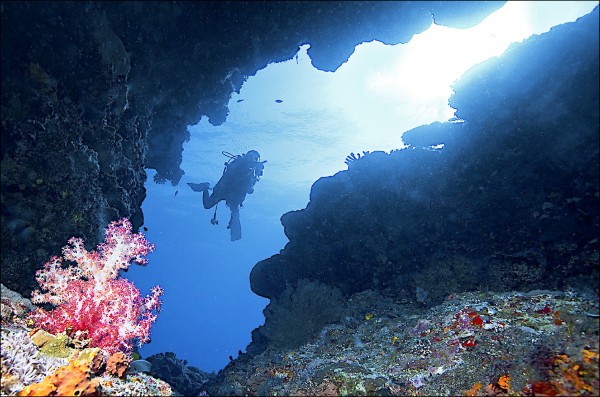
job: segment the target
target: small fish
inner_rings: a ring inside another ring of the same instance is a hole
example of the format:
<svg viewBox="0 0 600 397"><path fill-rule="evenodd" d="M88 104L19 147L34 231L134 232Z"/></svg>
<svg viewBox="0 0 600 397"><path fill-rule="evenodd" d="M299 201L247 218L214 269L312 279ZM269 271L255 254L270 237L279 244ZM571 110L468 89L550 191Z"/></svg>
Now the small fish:
<svg viewBox="0 0 600 397"><path fill-rule="evenodd" d="M372 313L369 313L365 314L365 320L369 321L370 320L374 317L374 314Z"/></svg>
<svg viewBox="0 0 600 397"><path fill-rule="evenodd" d="M276 99L275 102L277 103L281 103L284 101L280 99Z"/></svg>
<svg viewBox="0 0 600 397"><path fill-rule="evenodd" d="M175 191L174 196L177 196L178 192L178 190L176 190L176 193Z"/></svg>
<svg viewBox="0 0 600 397"><path fill-rule="evenodd" d="M148 373L150 372L152 367L151 363L145 360L139 359L131 362L127 370L128 373L140 373L144 372Z"/></svg>
<svg viewBox="0 0 600 397"><path fill-rule="evenodd" d="M239 99L238 101L237 99L237 103L243 102L245 100L243 99Z"/></svg>

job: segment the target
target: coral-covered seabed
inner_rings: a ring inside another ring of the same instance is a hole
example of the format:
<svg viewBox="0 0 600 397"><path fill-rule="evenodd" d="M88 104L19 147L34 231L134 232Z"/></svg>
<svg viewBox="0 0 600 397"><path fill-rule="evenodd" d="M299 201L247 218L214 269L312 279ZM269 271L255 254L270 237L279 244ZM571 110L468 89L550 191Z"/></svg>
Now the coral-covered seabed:
<svg viewBox="0 0 600 397"><path fill-rule="evenodd" d="M598 380L598 298L596 293L590 296L571 291L481 292L449 295L442 304L428 309L409 303L396 303L369 290L354 295L349 302L342 320L327 326L310 342L295 350L279 352L268 350L252 358L241 356L218 374L216 379L207 383L208 395L453 395L483 396L488 395L596 395L600 392Z"/></svg>
<svg viewBox="0 0 600 397"><path fill-rule="evenodd" d="M307 343L296 349L269 349L253 357L244 353L215 376L209 376L193 385L182 386L198 395L460 395L476 396L497 395L549 396L556 395L595 395L599 394L599 305L597 292L583 293L575 291L475 292L449 295L442 304L429 308L415 302L395 302L369 290L354 295L349 301L340 320L325 327ZM44 338L23 319L32 306L28 300L4 288L2 298L2 395L179 395L169 384L148 374L131 370L121 373L106 363L106 355L77 346L77 340L50 335Z"/></svg>

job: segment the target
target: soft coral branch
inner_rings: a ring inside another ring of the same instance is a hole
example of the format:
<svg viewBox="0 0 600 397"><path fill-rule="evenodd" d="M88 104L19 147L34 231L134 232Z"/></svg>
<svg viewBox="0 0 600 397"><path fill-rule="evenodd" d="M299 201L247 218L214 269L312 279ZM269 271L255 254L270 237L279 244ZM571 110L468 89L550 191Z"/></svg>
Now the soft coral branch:
<svg viewBox="0 0 600 397"><path fill-rule="evenodd" d="M143 257L154 250L154 245L149 243L141 233L133 234L131 223L125 218L109 225L105 232L106 241L98 246L98 251L89 252L84 248L82 239L75 238L69 239L69 245L63 248L64 259L76 262L76 266L63 268L61 258L55 256L35 275L41 288L47 292L34 291L31 300L35 303L51 303L57 307L49 311L38 308L30 315L37 326L54 333L63 332L69 328L73 331L83 330L87 331L93 344L112 353L119 351L131 351L135 339L140 345L149 341L150 329L156 318L161 305L159 298L164 292L160 286L152 287L151 294L143 299L134 284L123 278L118 277L119 270L128 268L132 261L141 265L146 265L148 260Z"/></svg>

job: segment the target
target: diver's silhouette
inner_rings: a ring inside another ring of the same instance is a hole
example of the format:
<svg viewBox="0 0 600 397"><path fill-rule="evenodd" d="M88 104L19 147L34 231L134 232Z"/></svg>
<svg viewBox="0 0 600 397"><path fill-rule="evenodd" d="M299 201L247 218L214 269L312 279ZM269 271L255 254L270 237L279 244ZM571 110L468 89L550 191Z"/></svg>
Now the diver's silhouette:
<svg viewBox="0 0 600 397"><path fill-rule="evenodd" d="M263 173L264 165L265 161L260 161L260 154L254 150L250 150L246 154L240 155L232 155L226 151L222 153L230 158L225 164L225 168L222 176L213 189L213 193L209 195L208 191L210 186L209 182L201 183L188 183L192 190L203 193L203 204L204 208L209 209L217 205L220 201L224 200L231 211L231 215L228 227L230 230L231 241L235 241L241 239L241 226L239 212L241 206L247 194L253 194L255 183L259 180ZM215 208L215 212L211 222L213 224L218 224L216 217L217 208Z"/></svg>

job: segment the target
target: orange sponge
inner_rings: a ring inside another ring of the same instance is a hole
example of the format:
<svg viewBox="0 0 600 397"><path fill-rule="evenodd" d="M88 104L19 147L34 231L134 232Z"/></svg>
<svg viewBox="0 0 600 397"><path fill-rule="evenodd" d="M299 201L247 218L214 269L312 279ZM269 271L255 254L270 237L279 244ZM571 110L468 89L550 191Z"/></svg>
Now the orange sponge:
<svg viewBox="0 0 600 397"><path fill-rule="evenodd" d="M126 353L120 352L116 352L108 358L106 365L106 373L117 376L120 378L124 377L127 369L132 359L125 354Z"/></svg>
<svg viewBox="0 0 600 397"><path fill-rule="evenodd" d="M54 396L100 396L99 384L98 379L90 379L90 370L89 363L83 360L72 360L69 364L58 369L54 374L46 376L42 382L36 384L32 384L26 387L18 393L18 396L37 396L41 395Z"/></svg>

